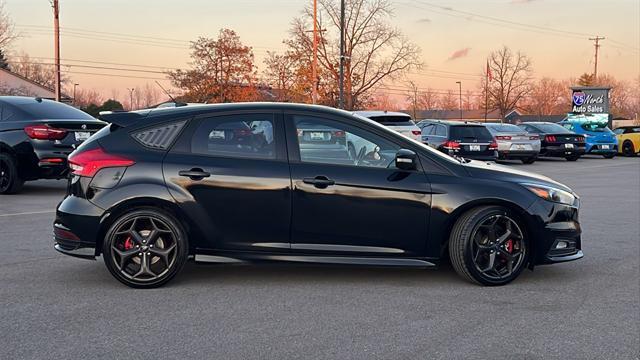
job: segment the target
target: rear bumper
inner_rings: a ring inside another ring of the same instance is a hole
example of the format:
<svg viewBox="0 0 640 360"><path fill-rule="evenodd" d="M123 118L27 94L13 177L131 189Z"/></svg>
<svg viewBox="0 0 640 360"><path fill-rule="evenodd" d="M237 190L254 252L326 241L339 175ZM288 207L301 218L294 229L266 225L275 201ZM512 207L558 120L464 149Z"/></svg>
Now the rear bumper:
<svg viewBox="0 0 640 360"><path fill-rule="evenodd" d="M598 143L596 144L592 144L589 146L587 146L586 152L592 154L606 154L617 153L618 151L618 145L614 143L604 143L602 144ZM602 145L608 145L608 149L604 149L603 150Z"/></svg>
<svg viewBox="0 0 640 360"><path fill-rule="evenodd" d="M485 151L477 152L457 150L447 149L442 149L442 153L443 152L451 156L458 156L475 160L486 161L495 161L498 157L498 151Z"/></svg>
<svg viewBox="0 0 640 360"><path fill-rule="evenodd" d="M547 146L542 148L540 154L542 156L551 156L562 157L576 155L583 155L585 152L585 146L577 146L573 148L565 148L563 144L558 146Z"/></svg>
<svg viewBox="0 0 640 360"><path fill-rule="evenodd" d="M87 200L76 196L67 196L58 206L56 213L56 218L53 225L54 239L54 248L58 251L67 255L84 258L92 259L98 254L97 243L97 238L100 225L100 220L103 213L102 209L94 205Z"/></svg>
<svg viewBox="0 0 640 360"><path fill-rule="evenodd" d="M517 151L506 150L502 151L499 151L499 157L504 159L519 158L528 158L536 156L539 154L539 151L531 150L533 151Z"/></svg>

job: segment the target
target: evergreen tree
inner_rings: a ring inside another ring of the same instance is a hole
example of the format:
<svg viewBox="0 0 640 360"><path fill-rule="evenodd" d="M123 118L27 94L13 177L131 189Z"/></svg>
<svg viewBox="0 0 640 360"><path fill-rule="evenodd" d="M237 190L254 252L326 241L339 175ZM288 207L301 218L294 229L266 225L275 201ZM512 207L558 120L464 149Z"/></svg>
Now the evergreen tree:
<svg viewBox="0 0 640 360"><path fill-rule="evenodd" d="M4 69L8 70L9 68L8 60L6 58L3 50L1 48L0 51L0 69Z"/></svg>

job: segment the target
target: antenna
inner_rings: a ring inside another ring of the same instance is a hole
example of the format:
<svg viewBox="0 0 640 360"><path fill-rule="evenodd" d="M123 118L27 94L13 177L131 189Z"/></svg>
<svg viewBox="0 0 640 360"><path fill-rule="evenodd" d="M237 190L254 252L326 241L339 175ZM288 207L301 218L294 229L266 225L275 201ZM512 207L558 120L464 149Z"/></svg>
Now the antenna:
<svg viewBox="0 0 640 360"><path fill-rule="evenodd" d="M156 80L155 82L162 90L174 103L176 107L181 106L186 106L187 104L185 103L176 101L174 97Z"/></svg>

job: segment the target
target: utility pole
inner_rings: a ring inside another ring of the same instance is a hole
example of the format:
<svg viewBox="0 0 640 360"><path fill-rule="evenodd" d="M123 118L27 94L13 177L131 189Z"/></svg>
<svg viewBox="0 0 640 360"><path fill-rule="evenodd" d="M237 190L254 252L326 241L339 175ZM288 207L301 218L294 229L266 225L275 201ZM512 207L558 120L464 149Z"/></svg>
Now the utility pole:
<svg viewBox="0 0 640 360"><path fill-rule="evenodd" d="M135 89L136 88L127 88L128 92L129 90L130 96L130 110L132 110L134 109L133 102L133 93Z"/></svg>
<svg viewBox="0 0 640 360"><path fill-rule="evenodd" d="M594 80L598 79L597 78L598 63L598 59L599 47L601 46L599 43L600 40L604 40L606 38L604 37L597 36L594 38L589 38L589 40L594 41L595 52L594 71Z"/></svg>
<svg viewBox="0 0 640 360"><path fill-rule="evenodd" d="M344 71L345 53L344 55L345 41L345 0L341 0L341 5L340 28L340 55L339 78L339 108L344 109L345 104L344 97Z"/></svg>
<svg viewBox="0 0 640 360"><path fill-rule="evenodd" d="M317 81L318 77L317 70L318 63L317 59L318 55L318 51L317 20L317 0L313 0L313 50L312 73L313 86L312 89L312 103L315 104L317 103Z"/></svg>
<svg viewBox="0 0 640 360"><path fill-rule="evenodd" d="M462 81L456 81L456 82L459 86L459 105L460 119L462 122L463 118L463 112L462 99L461 82Z"/></svg>
<svg viewBox="0 0 640 360"><path fill-rule="evenodd" d="M78 83L74 83L73 86L73 104L75 107L76 103L76 89L78 85L79 87L79 84Z"/></svg>
<svg viewBox="0 0 640 360"><path fill-rule="evenodd" d="M55 100L59 102L61 99L61 78L60 55L60 41L59 18L59 0L51 0L52 5L54 14L54 40L55 74Z"/></svg>

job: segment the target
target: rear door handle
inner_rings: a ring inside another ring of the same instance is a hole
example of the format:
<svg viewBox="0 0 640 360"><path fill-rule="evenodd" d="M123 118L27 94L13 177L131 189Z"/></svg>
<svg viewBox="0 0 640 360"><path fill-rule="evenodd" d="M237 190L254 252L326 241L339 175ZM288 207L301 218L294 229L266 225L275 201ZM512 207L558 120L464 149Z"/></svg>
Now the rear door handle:
<svg viewBox="0 0 640 360"><path fill-rule="evenodd" d="M189 170L182 170L178 172L179 176L188 177L192 179L193 180L201 180L204 178L210 177L211 174L199 168L193 168Z"/></svg>
<svg viewBox="0 0 640 360"><path fill-rule="evenodd" d="M307 184L311 184L315 186L317 188L323 189L328 187L329 186L335 185L335 181L327 178L326 176L317 176L313 178L303 178L303 182Z"/></svg>

